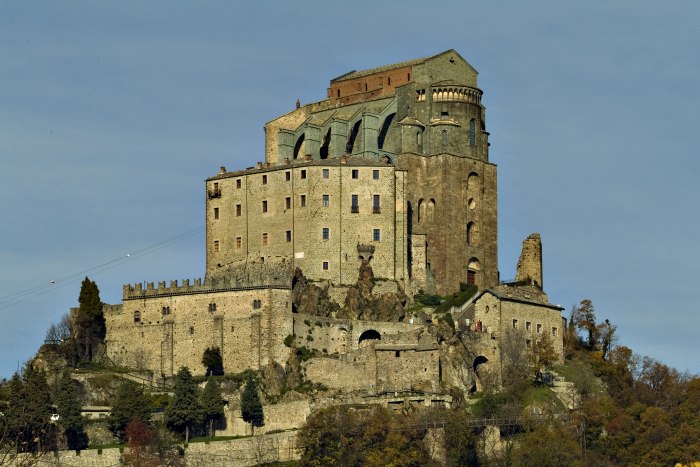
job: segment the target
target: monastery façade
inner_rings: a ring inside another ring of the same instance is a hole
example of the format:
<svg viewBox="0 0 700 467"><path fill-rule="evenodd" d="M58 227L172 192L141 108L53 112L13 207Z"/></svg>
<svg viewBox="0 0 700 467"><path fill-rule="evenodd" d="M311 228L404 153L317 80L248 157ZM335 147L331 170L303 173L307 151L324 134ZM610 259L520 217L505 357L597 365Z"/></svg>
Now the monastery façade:
<svg viewBox="0 0 700 467"><path fill-rule="evenodd" d="M106 354L113 362L151 371L157 377L173 375L182 365L201 375L205 370L201 362L205 348L219 347L227 374L274 365L283 369L289 366L290 344L317 350L318 356L304 363L305 378L339 390L375 392L403 387L438 394L448 385L472 391L488 373L497 378L501 368L501 342L514 329L523 348L527 348L548 332L562 357L562 308L551 304L543 291L541 244L537 233L525 240L515 283L499 285L497 238L497 168L489 159L489 138L476 70L453 49L433 56L362 71L352 71L331 80L325 100L297 107L265 124L265 160L243 170L228 171L225 167L206 181L206 278L124 286L122 304L105 306L107 329ZM470 352L457 358L430 314L411 315L407 310L417 292L446 295L473 284L479 291L464 304L450 309L452 331L470 335ZM388 304L392 312L381 315L372 311Z"/></svg>

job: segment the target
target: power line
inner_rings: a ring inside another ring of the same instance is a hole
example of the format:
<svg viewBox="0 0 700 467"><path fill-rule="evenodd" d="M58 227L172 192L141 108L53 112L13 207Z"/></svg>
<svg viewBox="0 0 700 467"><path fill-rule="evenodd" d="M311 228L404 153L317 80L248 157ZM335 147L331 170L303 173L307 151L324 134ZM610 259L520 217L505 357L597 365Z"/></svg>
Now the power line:
<svg viewBox="0 0 700 467"><path fill-rule="evenodd" d="M196 235L204 231L204 227L199 227L182 233L149 246L83 270L54 279L49 282L41 284L0 297L0 310L6 309L29 299L49 293L55 290L75 283L82 280L83 277L89 274L95 275L165 248Z"/></svg>

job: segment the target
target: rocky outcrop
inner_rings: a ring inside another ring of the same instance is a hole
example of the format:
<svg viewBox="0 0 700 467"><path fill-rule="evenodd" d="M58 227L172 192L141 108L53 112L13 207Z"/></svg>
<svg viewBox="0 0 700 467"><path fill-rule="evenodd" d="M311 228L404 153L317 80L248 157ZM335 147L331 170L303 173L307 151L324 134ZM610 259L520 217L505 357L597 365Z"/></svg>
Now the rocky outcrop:
<svg viewBox="0 0 700 467"><path fill-rule="evenodd" d="M296 267L292 282L293 286L292 295L292 303L294 312L299 313L327 317L331 317L335 315L340 308L338 304L330 299L328 291L328 283L325 287L321 287L307 280L300 268Z"/></svg>

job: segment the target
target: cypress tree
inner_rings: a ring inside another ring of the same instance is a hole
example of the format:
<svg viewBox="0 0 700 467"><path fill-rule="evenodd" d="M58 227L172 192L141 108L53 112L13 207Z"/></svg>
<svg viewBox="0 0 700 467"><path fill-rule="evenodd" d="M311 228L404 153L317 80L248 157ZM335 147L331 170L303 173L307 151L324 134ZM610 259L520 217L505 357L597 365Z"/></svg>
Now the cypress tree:
<svg viewBox="0 0 700 467"><path fill-rule="evenodd" d="M57 411L60 417L59 424L63 429L67 447L73 450L80 450L86 448L88 444L88 439L83 426L83 420L81 414L81 405L75 385L68 372L64 372L63 376L59 384L59 389L56 398Z"/></svg>
<svg viewBox="0 0 700 467"><path fill-rule="evenodd" d="M241 397L241 409L242 417L246 422L251 423L252 430L254 433L254 427L259 427L264 425L264 415L262 405L258 395L257 382L250 375L247 382Z"/></svg>
<svg viewBox="0 0 700 467"><path fill-rule="evenodd" d="M103 304L100 299L99 290L95 282L86 277L82 283L79 298L79 307L76 319L77 337L85 358L92 361L94 346L103 341L106 333L105 319L103 313Z"/></svg>
<svg viewBox="0 0 700 467"><path fill-rule="evenodd" d="M220 350L218 347L206 348L202 360L203 365L207 368L207 375L212 376L219 376L224 375L223 362Z"/></svg>
<svg viewBox="0 0 700 467"><path fill-rule="evenodd" d="M22 409L23 415L20 423L23 433L23 440L27 450L32 452L49 450L54 446L55 438L50 419L53 410L50 392L44 371L35 369L29 362L24 369L23 405Z"/></svg>
<svg viewBox="0 0 700 467"><path fill-rule="evenodd" d="M174 390L174 398L166 410L165 415L166 426L173 431L181 433L184 431L185 439L185 443L188 443L190 431L196 423L200 422L203 415L198 395L198 388L192 377L191 373L187 367L183 367L177 372Z"/></svg>
<svg viewBox="0 0 700 467"><path fill-rule="evenodd" d="M224 419L223 405L224 405L219 385L213 378L209 378L202 393L201 403L203 411L204 419L208 426L208 432L211 437L213 434L213 429L214 425L219 423Z"/></svg>

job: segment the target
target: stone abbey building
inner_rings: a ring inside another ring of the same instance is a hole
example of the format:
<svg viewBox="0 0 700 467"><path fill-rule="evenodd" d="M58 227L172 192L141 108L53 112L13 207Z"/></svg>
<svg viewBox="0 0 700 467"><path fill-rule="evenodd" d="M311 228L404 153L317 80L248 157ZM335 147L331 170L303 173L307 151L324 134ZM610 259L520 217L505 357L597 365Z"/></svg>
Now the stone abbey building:
<svg viewBox="0 0 700 467"><path fill-rule="evenodd" d="M204 373L200 358L207 347L219 347L228 374L273 364L285 366L290 350L283 342L290 335L301 344L340 358L312 359L306 369L307 376L325 384L352 390L407 386L436 389L445 378L455 381L485 362L500 358L498 340L510 327L532 332L529 343L544 329L557 335L555 344L561 356L561 309L550 304L542 289L539 235L532 255L522 258L518 270L530 291L499 285L497 245L497 167L489 161L488 135L476 70L453 49L433 56L362 71L353 71L331 80L325 100L301 106L265 124L266 159L244 170L228 171L225 167L206 181L206 276L203 280L124 285L123 304L105 307L107 330L106 353L113 362L150 370L157 376L170 376L186 365L195 373ZM427 330L425 321L401 320L394 322L350 319L346 316L304 316L294 311L292 280L299 269L310 282L320 284L332 299L343 304L350 288L357 282L360 265L371 266L377 285L374 291L395 291L410 297L421 291L445 295L460 290L460 284L475 284L481 292L456 314L457 326L479 333L478 359L450 371L443 360L447 356Z"/></svg>

